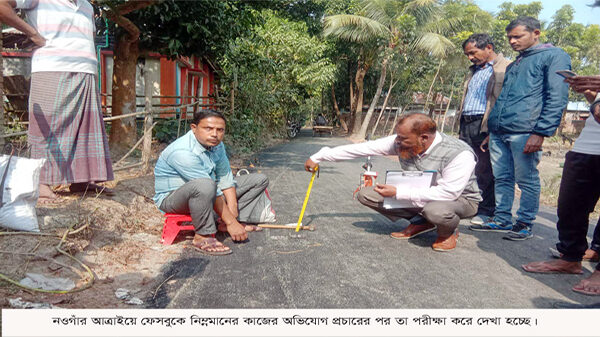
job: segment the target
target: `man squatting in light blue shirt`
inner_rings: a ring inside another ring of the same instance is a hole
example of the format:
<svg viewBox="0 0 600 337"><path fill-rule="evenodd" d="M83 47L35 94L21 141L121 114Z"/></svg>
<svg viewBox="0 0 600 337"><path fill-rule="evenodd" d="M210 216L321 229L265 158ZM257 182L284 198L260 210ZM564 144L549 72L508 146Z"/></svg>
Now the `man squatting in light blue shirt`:
<svg viewBox="0 0 600 337"><path fill-rule="evenodd" d="M193 246L203 253L210 255L226 255L233 251L214 238L216 230L227 231L234 241L245 241L248 237L247 231L257 231L261 228L251 225L242 225L237 219L240 211L247 207L254 207L254 202L264 192L268 185L268 178L262 174L251 174L239 176L234 179L222 140L225 132L226 120L222 113L214 110L202 110L195 112L190 131L170 144L161 154L155 166L155 195L153 199L160 210L167 213L190 214L196 231L193 241ZM218 228L213 211L221 218Z"/></svg>

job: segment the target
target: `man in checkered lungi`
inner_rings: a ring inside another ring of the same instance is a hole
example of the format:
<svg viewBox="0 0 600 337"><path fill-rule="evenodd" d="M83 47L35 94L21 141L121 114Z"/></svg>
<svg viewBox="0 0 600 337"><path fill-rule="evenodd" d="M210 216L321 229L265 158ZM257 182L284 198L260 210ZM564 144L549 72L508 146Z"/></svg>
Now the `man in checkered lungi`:
<svg viewBox="0 0 600 337"><path fill-rule="evenodd" d="M0 21L14 27L27 35L35 45L32 59L28 138L32 158L45 158L46 162L40 174L40 190L39 203L53 202L59 198L52 190L53 185L70 184L70 192L78 192L86 191L110 194L113 192L94 183L96 182L113 180L113 174L106 134L104 127L96 78L97 62L94 41L95 28L93 6L86 0L57 0L49 1L27 0L0 0ZM23 9L27 16L27 22L20 19L15 13L14 8Z"/></svg>

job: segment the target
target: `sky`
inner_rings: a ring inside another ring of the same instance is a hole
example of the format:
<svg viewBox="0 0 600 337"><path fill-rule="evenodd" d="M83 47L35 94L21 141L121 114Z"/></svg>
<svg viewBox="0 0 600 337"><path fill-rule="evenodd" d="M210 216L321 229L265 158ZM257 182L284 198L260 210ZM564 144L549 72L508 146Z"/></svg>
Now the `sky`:
<svg viewBox="0 0 600 337"><path fill-rule="evenodd" d="M543 6L539 19L548 22L548 23L552 21L552 17L556 11L566 4L570 4L575 9L574 22L584 24L582 25L595 24L600 24L600 7L588 7L587 4L591 4L595 0L572 0L568 1L558 0L537 0L542 2ZM499 11L498 6L502 3L508 1L517 4L528 4L536 0L473 0L482 9L492 13L496 13Z"/></svg>

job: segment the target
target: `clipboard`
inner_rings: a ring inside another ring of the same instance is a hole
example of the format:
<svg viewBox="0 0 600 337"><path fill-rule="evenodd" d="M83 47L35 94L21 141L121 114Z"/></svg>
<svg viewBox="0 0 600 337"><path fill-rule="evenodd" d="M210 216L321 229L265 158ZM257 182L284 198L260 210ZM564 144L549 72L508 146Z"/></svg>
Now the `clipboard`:
<svg viewBox="0 0 600 337"><path fill-rule="evenodd" d="M386 173L385 184L394 186L399 189L427 188L432 186L437 172L435 171L411 171L389 170ZM414 206L409 200L398 200L393 197L384 197L383 207L386 209L403 208L414 208Z"/></svg>

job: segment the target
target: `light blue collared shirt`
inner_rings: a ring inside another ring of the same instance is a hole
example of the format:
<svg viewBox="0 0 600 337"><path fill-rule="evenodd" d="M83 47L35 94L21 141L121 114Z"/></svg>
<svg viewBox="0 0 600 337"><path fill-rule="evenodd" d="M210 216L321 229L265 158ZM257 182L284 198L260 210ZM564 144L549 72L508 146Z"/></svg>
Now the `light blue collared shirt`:
<svg viewBox="0 0 600 337"><path fill-rule="evenodd" d="M161 203L169 193L177 189L189 181L200 178L207 178L211 179L217 183L217 196L223 195L222 190L235 186L235 182L233 176L223 143L209 149L204 148L197 140L191 129L190 131L170 144L161 154L157 162L154 170L155 178L155 195L153 199L156 205L160 207Z"/></svg>
<svg viewBox="0 0 600 337"><path fill-rule="evenodd" d="M493 73L493 67L492 63L486 63L484 67L476 67L472 78L469 82L463 108L463 115L482 115L485 113L487 101L487 95L486 95L488 83Z"/></svg>

